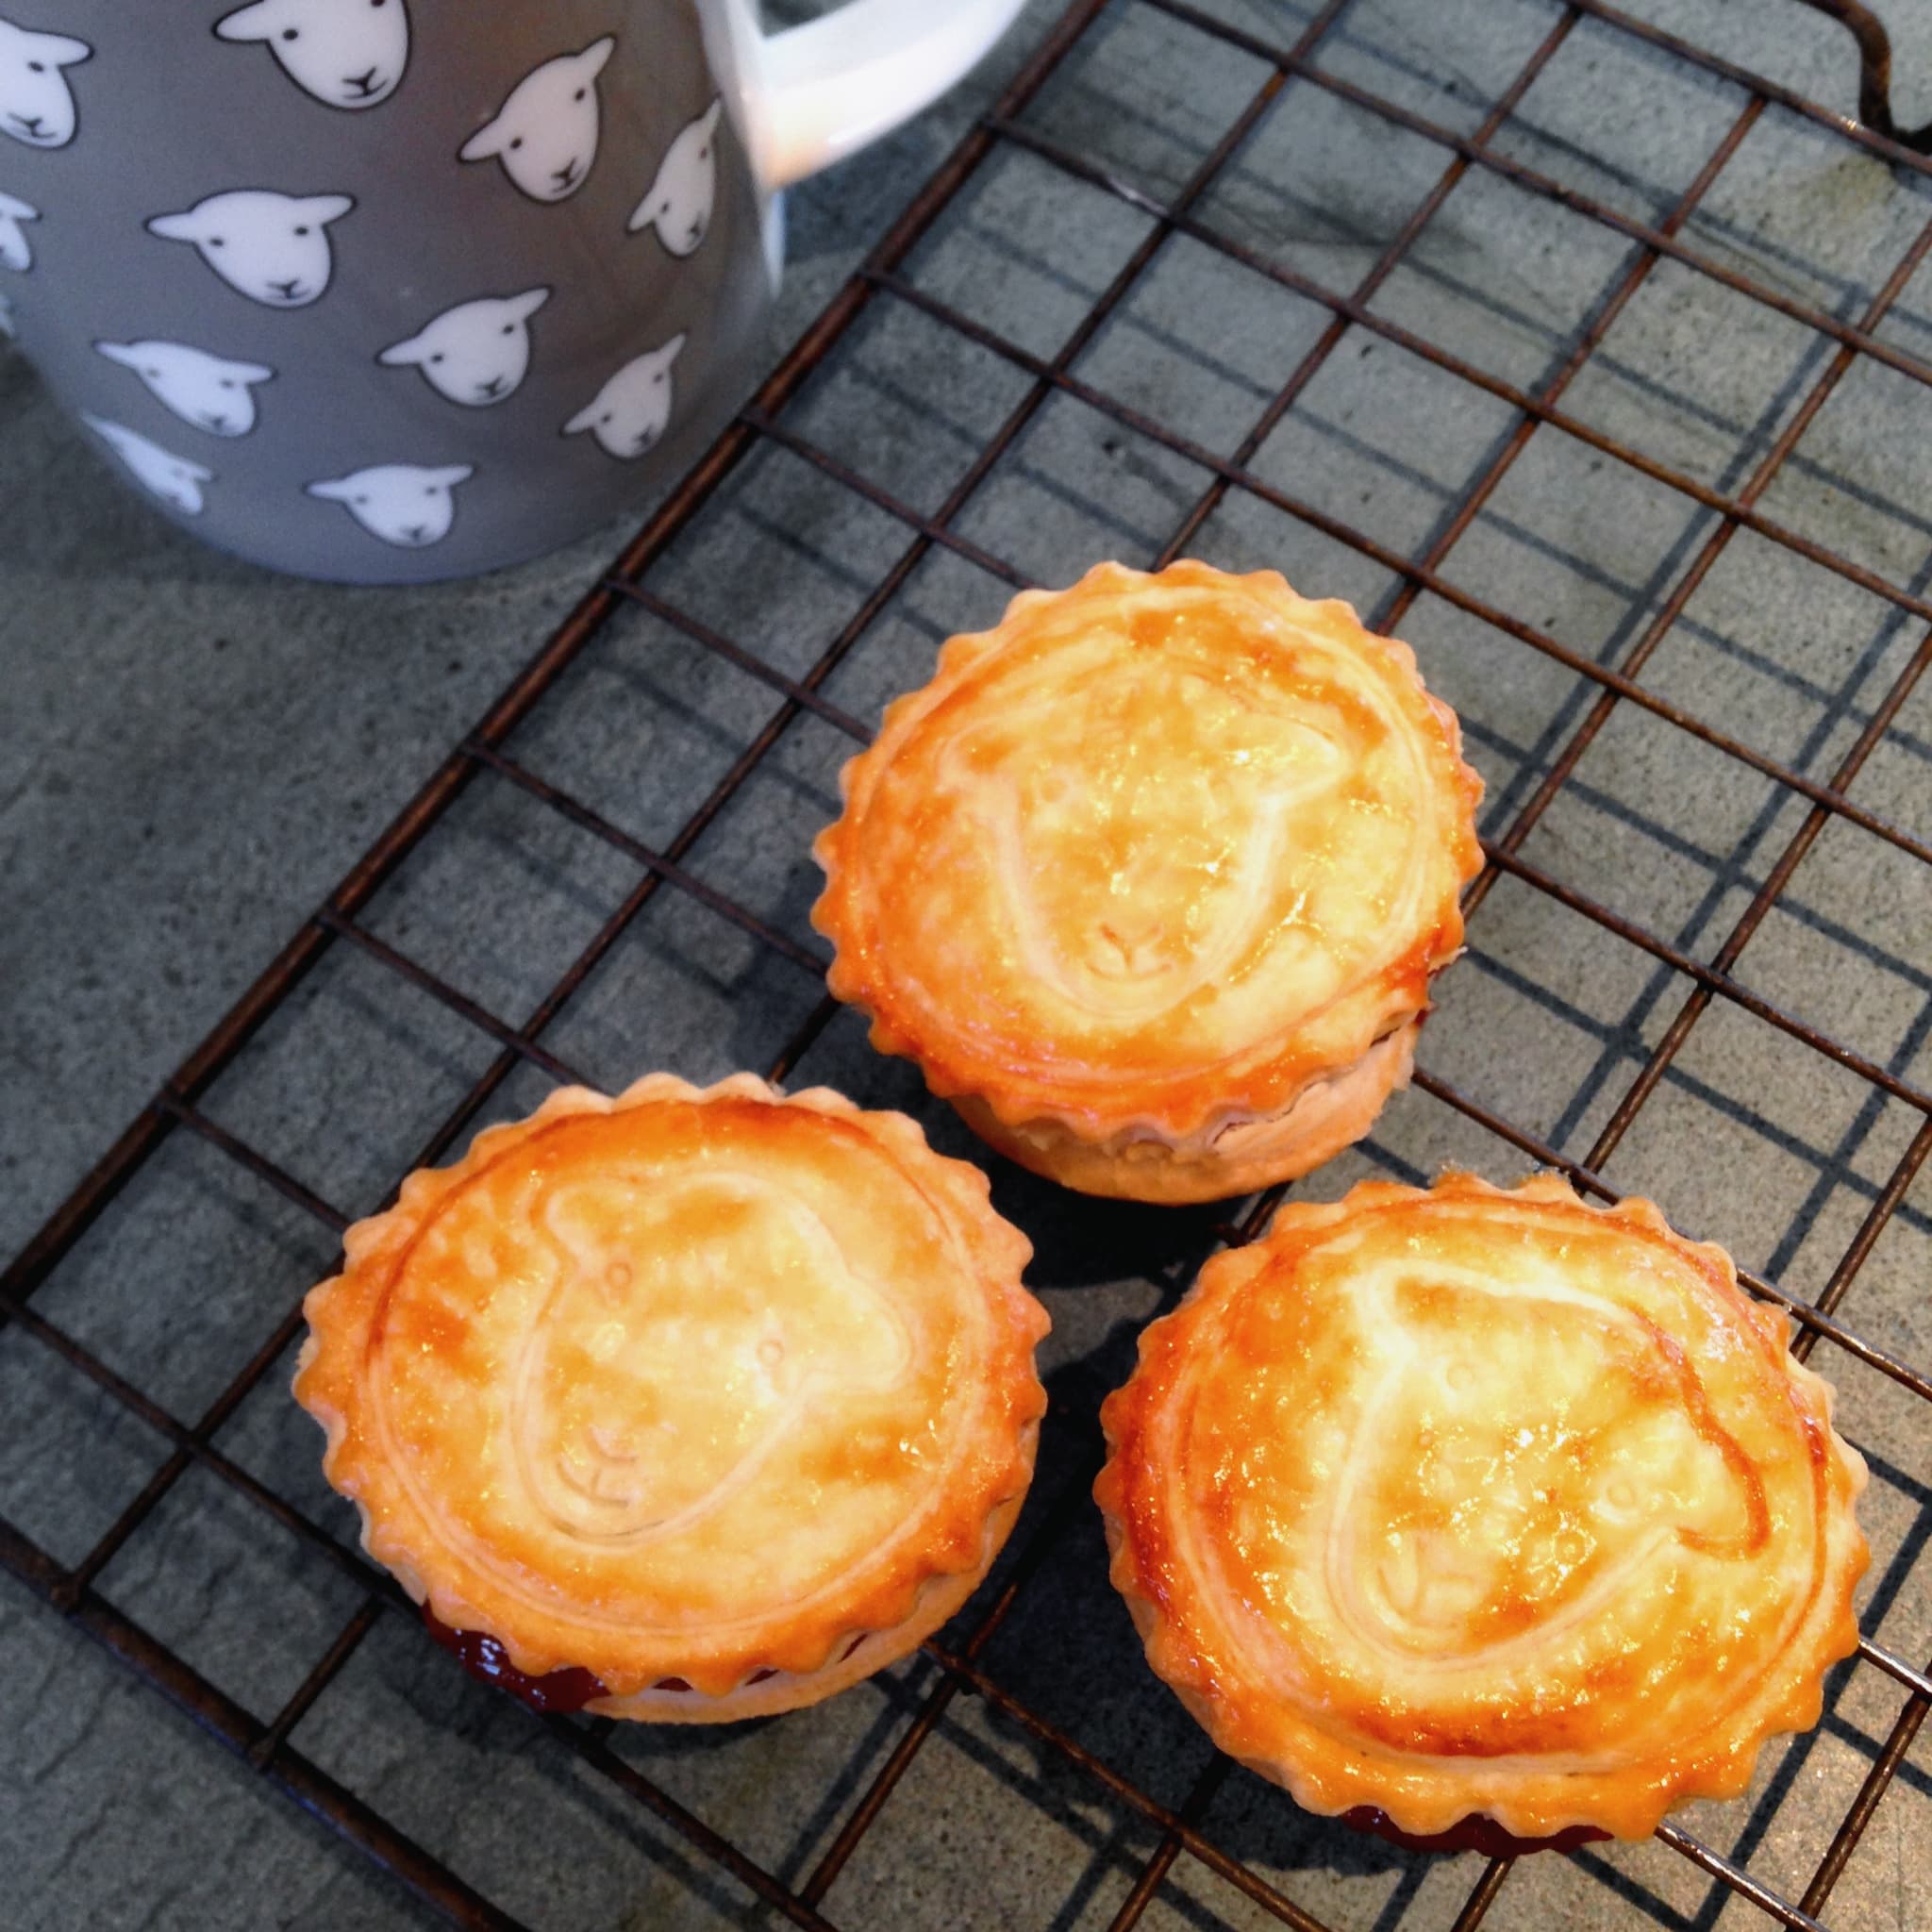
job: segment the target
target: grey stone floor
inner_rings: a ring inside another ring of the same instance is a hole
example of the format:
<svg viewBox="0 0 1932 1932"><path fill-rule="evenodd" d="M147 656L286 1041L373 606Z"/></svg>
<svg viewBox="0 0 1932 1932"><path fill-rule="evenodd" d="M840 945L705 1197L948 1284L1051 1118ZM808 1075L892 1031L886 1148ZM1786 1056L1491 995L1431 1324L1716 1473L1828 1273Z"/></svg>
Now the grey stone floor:
<svg viewBox="0 0 1932 1932"><path fill-rule="evenodd" d="M25 1241L527 656L623 534L473 585L365 593L277 581L198 551L115 488L15 359L0 358L0 1255ZM412 1898L229 1760L95 1648L0 1582L0 1924L382 1927L429 1923ZM295 1746L513 1914L558 1929L745 1924L744 1895L389 1616L295 1733ZM1841 1066L1720 1000L1607 1164L1797 1295L1819 1294L1921 1119ZM958 1701L825 1901L841 1926L1105 1924L1157 1843L1145 1824L1011 1724ZM331 1255L317 1228L201 1143L177 1135L49 1282L36 1304L179 1418L194 1419ZM1422 1056L1430 1073L1574 1158L1584 1158L1691 983L1532 888L1506 878L1483 904ZM209 1109L346 1212L367 1212L493 1054L477 1031L354 950L339 947L210 1095ZM1804 802L1759 773L1624 704L1526 841L1524 858L1701 960L1715 955L1804 820ZM1924 632L1885 601L1747 532L1731 542L1642 674L1650 689L1809 777L1827 779ZM1709 510L1544 427L1441 563L1443 577L1591 658L1624 658L1717 524ZM370 908L369 927L500 1015L520 1021L637 879L627 860L505 784L476 786ZM1562 402L1571 414L1721 491L1740 489L1832 359L1828 341L1669 262L1651 274ZM1425 556L1515 422L1507 404L1356 327L1248 464L1257 476L1405 556ZM273 1715L357 1605L341 1574L207 1476L184 1479L101 1577L101 1591L252 1712ZM515 735L513 754L645 841L665 841L773 710L773 693L654 621L623 616ZM1741 981L1922 1090L1932 1083L1932 871L1842 820L1826 826L1735 967ZM1373 308L1509 385L1547 382L1632 258L1617 235L1476 169L1457 186ZM904 526L777 448L763 449L654 571L651 587L794 675L812 662L907 544ZM1074 366L1080 379L1216 456L1232 456L1328 317L1196 239L1169 239ZM684 898L660 894L544 1039L601 1083L663 1064L695 1078L768 1062L818 996L812 980ZM1775 110L1753 128L1685 229L1698 250L1840 318L1858 315L1932 210L1932 192ZM1353 290L1451 157L1301 81L1291 85L1198 209L1213 230L1332 289ZM1049 401L956 521L961 536L1043 581L1156 553L1211 479L1160 439L1065 394ZM1141 213L1008 147L913 258L911 279L1025 351L1050 358L1148 232ZM625 1736L619 1747L666 1790L788 1881L810 1868L928 1685L915 1664L808 1714L716 1737ZM924 511L936 508L1028 384L1020 368L903 306L879 303L798 402L791 425ZM1496 149L1643 221L1662 219L1742 106L1737 92L1585 23L1533 88ZM998 1680L1166 1804L1182 1803L1208 1756L1198 1733L1146 1676L1105 1579L1097 1525L1080 1511L986 1657ZM1030 111L1029 124L1160 199L1173 196L1266 75L1247 55L1122 3ZM1764 497L1765 512L1917 595L1932 581L1932 392L1866 359L1843 379ZM1054 1388L1080 1418L1210 1238L1209 1216L1094 1209L1001 1169L998 1198L1038 1243ZM164 1457L158 1441L13 1331L0 1332L0 1512L62 1559L79 1557ZM1322 67L1467 134L1557 16L1555 0L1359 0L1323 43ZM1497 833L1532 793L1593 694L1583 678L1429 592L1401 617L1431 683L1460 708ZM1414 1859L1321 1824L1238 1774L1208 1807L1203 1832L1335 1926L1447 1925L1477 1875L1474 1861ZM1693 1815L1690 1828L1795 1898L1898 1713L1896 1687L1863 1667L1840 1672L1821 1731L1769 1752L1750 1799ZM1865 1627L1918 1662L1932 1651L1932 1427L1897 1383L1825 1347L1847 1430L1874 1460ZM843 740L808 720L692 847L696 873L809 944L808 831L831 813ZM1056 9L1034 7L1020 36L956 102L797 198L776 348L812 313ZM1755 1917L1659 1844L1519 1866L1491 1923L1697 1925ZM963 558L936 552L834 675L827 694L864 717L924 673L940 639L996 615L1005 586ZM1836 1926L1932 1929L1932 1753L1922 1736L1830 1901ZM1842 107L1852 103L1848 43L1790 0L1647 0L1635 10ZM1194 548L1388 613L1396 584L1384 565L1238 489L1204 525ZM1881 1347L1932 1364L1932 1182L1922 1176L1857 1277L1842 1315ZM1524 1158L1420 1091L1308 1191L1461 1160L1507 1177ZM223 1451L335 1535L348 1533L276 1372L221 1433ZM1921 839L1932 837L1932 681L1909 699L1851 795ZM796 1074L919 1112L954 1152L966 1140L841 1019ZM1143 1923L1191 1928L1264 1923L1251 1901L1183 1857ZM1904 112L1932 113L1932 10L1895 3ZM1210 0L1206 9L1277 43L1300 30L1302 0ZM1932 357L1932 269L1923 269L1878 333ZM1047 1442L1035 1514L1087 1474L1077 1419ZM531 1106L545 1083L524 1072L491 1110Z"/></svg>

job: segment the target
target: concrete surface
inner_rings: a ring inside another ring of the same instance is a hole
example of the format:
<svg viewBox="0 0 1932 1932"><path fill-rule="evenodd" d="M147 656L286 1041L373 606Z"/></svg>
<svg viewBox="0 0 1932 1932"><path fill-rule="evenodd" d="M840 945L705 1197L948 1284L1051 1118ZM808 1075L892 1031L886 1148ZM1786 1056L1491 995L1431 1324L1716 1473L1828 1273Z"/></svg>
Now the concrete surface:
<svg viewBox="0 0 1932 1932"><path fill-rule="evenodd" d="M24 1241L487 704L618 544L619 529L529 569L438 591L360 593L273 580L195 549L115 488L16 361L0 354L0 1254ZM389 1927L431 1922L412 1897L237 1765L10 1581L0 1587L0 1922L11 1926ZM740 1890L389 1616L295 1732L294 1744L513 1914L556 1928L730 1925L757 1920ZM1719 1001L1608 1160L1608 1174L1802 1295L1820 1293L1922 1117L1802 1042ZM824 1902L843 1927L1104 1925L1158 1842L1145 1823L1011 1723L959 1699ZM325 1234L205 1144L176 1135L40 1293L38 1306L177 1417L192 1421L331 1257ZM1691 984L1532 888L1505 879L1485 901L1424 1043L1428 1071L1570 1155L1584 1158ZM495 1053L491 1041L365 956L340 946L215 1089L209 1109L345 1212L369 1211ZM1623 705L1529 839L1524 858L1698 958L1715 955L1804 819L1803 803L1748 766ZM1807 774L1828 778L1924 632L1883 600L1747 532L1731 542L1642 674L1657 692ZM475 786L369 909L370 928L499 1015L520 1021L638 880L633 863L508 785ZM1593 658L1626 657L1716 525L1710 511L1544 427L1441 563L1444 577ZM1833 357L1819 336L1669 262L1647 276L1562 406L1720 491L1740 489ZM643 840L667 841L776 707L773 691L640 613L616 620L515 737L514 755ZM250 1710L272 1717L356 1607L341 1574L209 1476L185 1478L102 1574L101 1591ZM1406 556L1425 556L1516 420L1503 402L1354 328L1251 462L1258 476ZM1866 832L1831 824L1737 963L1741 980L1922 1089L1932 1082L1932 872ZM1512 385L1547 383L1634 258L1617 235L1477 169L1457 184L1374 308ZM905 526L779 448L763 449L653 573L652 588L794 675L815 660L907 544ZM603 1083L663 1064L694 1078L769 1062L818 997L813 979L687 899L660 893L544 1036L550 1049ZM1195 239L1170 239L1075 363L1080 378L1213 455L1233 455L1328 316ZM1932 212L1929 188L1775 110L1754 127L1687 227L1695 247L1839 316L1857 317ZM1291 84L1200 207L1214 231L1334 289L1353 290L1452 157L1305 83ZM917 1663L808 1713L717 1736L627 1733L619 1748L667 1790L789 1881L828 1843L930 1681ZM1044 581L1158 552L1212 474L1104 410L1055 396L956 519L961 536ZM924 512L937 508L1029 384L1014 364L903 306L878 303L797 403L791 425ZM1085 1206L1002 1167L997 1198L1035 1239L1064 1420L1047 1440L1032 1518L1090 1475L1091 1407L1211 1239L1211 1217ZM914 258L912 278L1028 352L1051 358L1149 230L1143 213L1006 147ZM1208 1756L1198 1731L1144 1673L1084 1505L986 1658L996 1678L1166 1804L1183 1803ZM1662 219L1741 109L1737 92L1586 22L1533 88L1496 148L1644 222ZM1156 198L1174 194L1267 75L1264 65L1141 7L1116 5L1027 119ZM1867 360L1846 375L1763 499L1765 511L1920 595L1932 580L1932 392ZM0 1513L65 1561L79 1558L165 1457L165 1444L13 1329L0 1333ZM1415 1859L1301 1815L1272 1789L1236 1773L1206 1813L1207 1835L1337 1927L1445 1926L1478 1875L1476 1860ZM1557 16L1552 0L1359 0L1323 44L1324 68L1467 134ZM1494 833L1508 825L1594 696L1585 679L1428 593L1400 625L1463 720ZM1751 1799L1692 1815L1690 1827L1795 1898L1890 1727L1903 1693L1864 1667L1839 1672L1820 1732L1768 1752ZM1874 1462L1865 1628L1915 1661L1932 1651L1932 1426L1899 1385L1826 1346L1846 1430ZM695 872L808 944L808 830L830 815L846 741L807 720L691 848ZM1036 6L1015 42L949 107L794 200L791 279L774 350L811 314L1054 11ZM1491 1924L1685 1926L1754 1915L1652 1843L1519 1865ZM925 673L941 639L995 617L1006 589L966 559L935 552L833 676L827 694L864 717ZM1832 1924L1926 1932L1932 1758L1921 1738L1830 1901ZM1790 0L1645 0L1639 12L1846 108L1849 44ZM1396 585L1382 564L1236 490L1194 548L1387 612ZM1922 1368L1932 1360L1932 1181L1921 1177L1855 1282L1843 1318ZM1525 1158L1419 1091L1307 1191L1464 1160L1507 1178ZM350 1533L277 1369L221 1433L225 1451L334 1535ZM1860 805L1932 838L1932 684L1916 691L1852 789ZM841 1018L795 1074L920 1113L952 1152L968 1139ZM1143 1922L1165 1928L1263 1924L1254 1904L1183 1857ZM1902 111L1932 113L1932 18L1898 4ZM1307 18L1303 0L1212 0L1209 9L1279 43ZM1931 268L1879 333L1932 356ZM490 1110L526 1108L546 1084L525 1069Z"/></svg>

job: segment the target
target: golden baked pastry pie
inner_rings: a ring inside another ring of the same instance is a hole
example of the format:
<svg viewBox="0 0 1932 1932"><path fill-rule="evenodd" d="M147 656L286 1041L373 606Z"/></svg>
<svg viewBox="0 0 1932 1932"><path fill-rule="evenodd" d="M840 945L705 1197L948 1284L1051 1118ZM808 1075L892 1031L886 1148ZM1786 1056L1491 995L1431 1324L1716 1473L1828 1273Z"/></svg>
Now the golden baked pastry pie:
<svg viewBox="0 0 1932 1932"><path fill-rule="evenodd" d="M1868 1554L1854 1514L1865 1464L1832 1430L1830 1387L1789 1354L1787 1317L1745 1295L1723 1249L1680 1239L1647 1201L1591 1208L1552 1175L1505 1191L1453 1174L1430 1191L1364 1183L1333 1206L1290 1205L1260 1241L1216 1256L1183 1306L1144 1331L1137 1372L1102 1409L1111 1456L1096 1486L1121 1589L1158 1673L1223 1748L1324 1815L1374 1807L1403 1833L1432 1835L1481 1819L1528 1841L1588 1825L1622 1838L1646 1835L1673 1805L1741 1792L1766 1738L1818 1723L1824 1672L1858 1643L1851 1598Z"/></svg>
<svg viewBox="0 0 1932 1932"><path fill-rule="evenodd" d="M325 1474L361 1510L364 1542L472 1663L550 1707L580 1705L615 1716L697 1723L762 1714L813 1702L901 1657L962 1605L1006 1539L1029 1482L1044 1397L1032 1358L1048 1319L1020 1281L1030 1245L993 1211L979 1170L932 1154L914 1122L816 1090L787 1098L749 1074L703 1091L657 1074L612 1100L575 1088L555 1092L530 1119L486 1130L454 1167L411 1174L392 1209L348 1230L344 1273L311 1291L295 1397L326 1429Z"/></svg>
<svg viewBox="0 0 1932 1932"><path fill-rule="evenodd" d="M836 947L831 991L868 1012L876 1048L910 1057L985 1140L1024 1165L1088 1192L1174 1202L1219 1198L1302 1174L1366 1133L1392 1088L1406 1084L1431 976L1460 949L1459 890L1482 860L1472 817L1481 783L1461 758L1456 716L1424 689L1407 646L1366 632L1347 604L1304 600L1272 571L1241 577L1185 561L1152 576L1104 563L1067 591L1021 593L994 630L950 641L930 684L888 707L877 741L841 774L844 811L813 848L828 880L812 918Z"/></svg>

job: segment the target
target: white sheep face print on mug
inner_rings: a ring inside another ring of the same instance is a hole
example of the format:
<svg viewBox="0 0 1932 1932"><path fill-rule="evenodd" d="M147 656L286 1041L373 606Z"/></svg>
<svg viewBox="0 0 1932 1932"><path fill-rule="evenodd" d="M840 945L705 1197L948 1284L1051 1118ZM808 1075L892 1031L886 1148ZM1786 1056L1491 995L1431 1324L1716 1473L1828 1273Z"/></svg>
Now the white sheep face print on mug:
<svg viewBox="0 0 1932 1932"><path fill-rule="evenodd" d="M654 227L662 245L674 256L685 258L696 251L708 228L714 205L716 179L715 138L723 100L714 100L706 113L681 130L666 153L651 188L627 220L627 231L634 233L647 226Z"/></svg>
<svg viewBox="0 0 1932 1932"><path fill-rule="evenodd" d="M31 245L22 225L39 220L39 210L30 204L0 192L0 265L20 272L31 270L33 258Z"/></svg>
<svg viewBox="0 0 1932 1932"><path fill-rule="evenodd" d="M271 308L295 308L315 302L327 289L333 269L327 225L352 211L354 199L344 194L291 195L266 190L240 190L209 195L185 211L151 217L145 225L156 237L191 243L212 271L237 291Z"/></svg>
<svg viewBox="0 0 1932 1932"><path fill-rule="evenodd" d="M376 359L387 367L416 367L434 390L450 401L469 407L485 407L506 400L523 383L531 357L529 320L549 299L553 291L545 285L513 296L476 298L445 310L416 334L381 350Z"/></svg>
<svg viewBox="0 0 1932 1932"><path fill-rule="evenodd" d="M402 80L409 54L409 25L405 0L254 0L217 20L213 32L224 41L263 43L288 76L307 93L331 107L353 110L377 106L391 96Z"/></svg>
<svg viewBox="0 0 1932 1932"><path fill-rule="evenodd" d="M143 436L121 425L83 412L81 421L110 446L129 472L151 492L187 514L199 515L206 507L202 485L213 480L213 472L199 463L177 458Z"/></svg>
<svg viewBox="0 0 1932 1932"><path fill-rule="evenodd" d="M223 358L189 345L155 338L125 342L97 341L93 346L101 356L136 375L158 401L183 421L216 436L237 437L248 434L258 422L253 386L272 379L275 372L264 365Z"/></svg>
<svg viewBox="0 0 1932 1932"><path fill-rule="evenodd" d="M458 157L467 162L496 158L518 191L539 203L562 200L580 187L594 161L599 140L600 113L596 81L616 47L616 37L606 35L577 53L557 57L541 64L516 85L495 116L463 142Z"/></svg>
<svg viewBox="0 0 1932 1932"><path fill-rule="evenodd" d="M685 344L686 336L682 331L657 349L630 360L607 380L591 402L564 424L561 434L569 436L590 431L607 454L625 461L642 457L660 440L668 425L674 405L673 366Z"/></svg>
<svg viewBox="0 0 1932 1932"><path fill-rule="evenodd" d="M338 478L311 482L305 487L310 497L341 504L365 532L400 548L421 548L439 541L452 529L456 509L454 489L474 475L474 467L467 464L428 467L408 464L371 466Z"/></svg>
<svg viewBox="0 0 1932 1932"><path fill-rule="evenodd" d="M0 131L31 147L49 149L64 146L75 138L78 114L65 70L92 57L89 43L66 35L25 29L0 18Z"/></svg>

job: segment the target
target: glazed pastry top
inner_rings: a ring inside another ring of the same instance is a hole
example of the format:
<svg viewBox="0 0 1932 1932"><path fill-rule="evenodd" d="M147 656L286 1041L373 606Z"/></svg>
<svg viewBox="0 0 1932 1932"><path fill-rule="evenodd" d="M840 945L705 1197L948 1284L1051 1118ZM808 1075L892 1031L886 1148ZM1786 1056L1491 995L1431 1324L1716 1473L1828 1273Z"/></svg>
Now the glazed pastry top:
<svg viewBox="0 0 1932 1932"><path fill-rule="evenodd" d="M716 1696L753 1670L817 1670L844 1636L902 1621L924 1582L976 1564L988 1510L1024 1488L1042 1395L1031 1360L1045 1317L1019 1282L1028 1244L992 1211L978 1170L934 1156L905 1116L863 1113L824 1091L787 1099L747 1075L703 1092L660 1074L613 1102L569 1089L529 1120L485 1132L458 1167L412 1175L393 1210L349 1231L344 1274L314 1291L297 1396L328 1428L328 1476L364 1510L367 1546L448 1624L501 1639L519 1671L584 1667L619 1695L672 1674Z"/></svg>
<svg viewBox="0 0 1932 1932"><path fill-rule="evenodd" d="M1426 1006L1426 980L1461 944L1457 890L1481 861L1471 819L1480 784L1460 759L1455 717L1424 691L1407 647L1365 632L1347 605L1302 600L1273 572L1240 578L1185 562L1154 577L1103 564L1067 592L1022 594L994 631L950 641L930 685L890 707L878 741L845 770L845 812L815 847L829 880L814 918L838 945L832 990L873 1014L876 1045L918 1057L939 1093L981 1092L1008 1122L1047 1115L1104 1131L1132 1120L1188 1133L1215 1110L1261 1112L1285 1104L1309 1078L1356 1061L1380 1035Z"/></svg>
<svg viewBox="0 0 1932 1932"><path fill-rule="evenodd" d="M1378 1806L1407 1832L1435 1833L1479 1813L1527 1838L1588 1823L1627 1837L1647 1833L1671 1803L1741 1790L1764 1737L1817 1722L1822 1671L1857 1644L1850 1597L1867 1556L1853 1512L1864 1465L1831 1429L1829 1388L1788 1354L1786 1318L1745 1296L1723 1250L1682 1241L1647 1202L1597 1210L1547 1175L1508 1192L1454 1174L1430 1191L1366 1184L1334 1206L1286 1208L1262 1241L1215 1257L1191 1300L1143 1336L1139 1372L1104 1414L1113 1453L1098 1491L1115 1537L1115 1579L1136 1608L1154 1662L1230 1753L1268 1768L1313 1810Z"/></svg>

